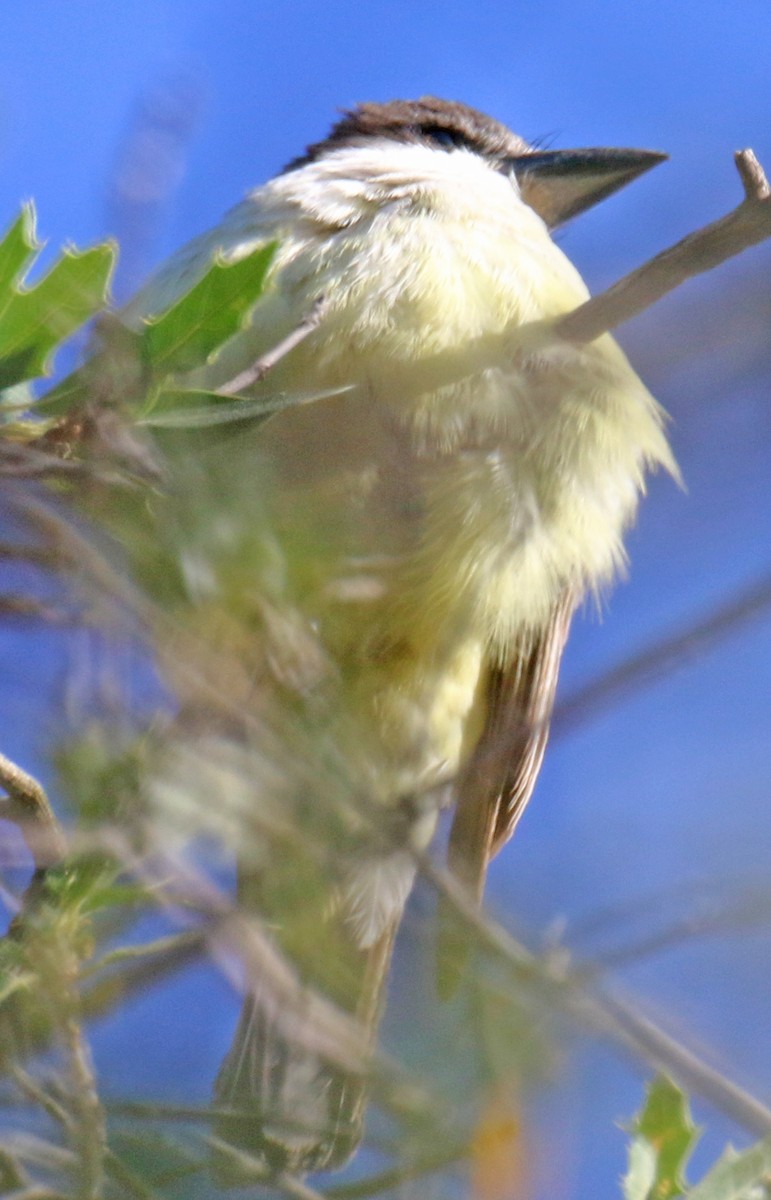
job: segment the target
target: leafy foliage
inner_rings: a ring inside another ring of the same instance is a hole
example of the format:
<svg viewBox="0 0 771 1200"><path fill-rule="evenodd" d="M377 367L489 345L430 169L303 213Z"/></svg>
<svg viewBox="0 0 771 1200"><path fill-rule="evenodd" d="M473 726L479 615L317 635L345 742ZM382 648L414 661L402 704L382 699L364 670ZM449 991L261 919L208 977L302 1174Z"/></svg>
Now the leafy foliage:
<svg viewBox="0 0 771 1200"><path fill-rule="evenodd" d="M628 1148L629 1164L623 1183L624 1200L666 1200L675 1196L685 1196L689 1200L765 1200L771 1180L771 1139L765 1139L740 1153L729 1147L717 1163L697 1185L691 1186L686 1182L685 1169L700 1135L699 1128L693 1124L687 1096L673 1081L659 1075L647 1088L645 1104L629 1128L633 1138Z"/></svg>
<svg viewBox="0 0 771 1200"><path fill-rule="evenodd" d="M689 1194L689 1200L765 1200L771 1188L771 1139L767 1138L739 1154L730 1147L718 1162Z"/></svg>
<svg viewBox="0 0 771 1200"><path fill-rule="evenodd" d="M219 1126L209 1109L148 1103L143 1110L104 1099L90 1058L89 1021L119 1011L132 995L144 996L212 950L218 963L241 953L253 971L276 967L261 928L253 929L220 886L221 869L237 855L261 888L261 912L281 913L287 954L277 1008L313 1003L312 979L334 1000L345 994L348 964L341 928L322 938L313 914L341 884L341 847L372 820L345 766L367 747L345 744L336 703L337 674L293 606L295 581L262 510L258 459L247 426L288 403L313 402L326 394L236 399L191 387L187 375L210 361L241 328L264 292L275 247L265 245L234 264L214 256L196 283L167 310L130 329L106 308L114 247L67 252L35 286L23 282L39 251L30 206L0 240L0 378L7 416L0 448L29 451L7 461L36 482L13 516L26 518L32 544L19 546L19 559L51 572L78 599L81 624L103 631L110 662L136 653L164 679L151 700L135 706L130 689L99 681L71 733L61 732L54 758L75 837L69 859L36 880L0 953L0 1098L35 1130L2 1129L0 1192L112 1199L214 1195L208 1176ZM554 1070L552 1017L570 986L569 972L552 970L526 951L510 960L484 945L476 956L463 1027L435 1034L416 1073L417 1046L408 1070L376 1057L371 1066L375 1094L390 1123L377 1148L388 1167L328 1193L360 1198L390 1188L422 1196L423 1176L468 1163L474 1200L500 1200L527 1188L530 1154L523 1089ZM771 1168L771 1142L726 1153L698 1185L690 1186L684 1173L697 1136L683 1091L659 1077L632 1126L624 1200L760 1200ZM50 371L61 343L94 316L99 320L89 360L18 418L27 383ZM317 1196L297 1180L272 1179L279 1194ZM278 680L268 712L259 686L268 675ZM301 563L313 560L308 547L291 545L288 553ZM263 1163L246 1162L258 1187L265 1182ZM265 860L278 865L265 883Z"/></svg>
<svg viewBox="0 0 771 1200"><path fill-rule="evenodd" d="M102 350L57 386L40 403L37 410L48 416L61 416L94 395L95 385L104 390L106 376L111 379L106 391L112 397L129 403L137 414L147 419L159 407L166 413L176 408L184 409L190 402L185 388L173 383L173 379L205 364L241 328L264 289L268 270L275 254L275 245L268 243L233 263L215 255L200 279L169 308L146 318L138 331L114 322L102 322ZM193 389L193 401L199 408L223 403L223 397ZM119 378L113 378L117 359Z"/></svg>
<svg viewBox="0 0 771 1200"><path fill-rule="evenodd" d="M40 281L30 287L25 284L26 275L33 265L42 247L35 237L35 216L32 204L27 204L0 243L0 388L4 389L51 372L54 350L105 305L115 260L115 247L109 243L83 251L67 249Z"/></svg>
<svg viewBox="0 0 771 1200"><path fill-rule="evenodd" d="M686 1096L672 1081L660 1075L648 1087L644 1106L630 1127L633 1138L629 1153L629 1170L624 1183L625 1200L667 1200L686 1193L685 1169L699 1135L699 1131L692 1121Z"/></svg>
<svg viewBox="0 0 771 1200"><path fill-rule="evenodd" d="M232 262L215 257L206 273L180 300L159 316L147 320L143 336L143 350L154 374L161 376L184 373L207 361L209 357L243 325L246 316L262 292L267 272L275 252L275 244L258 247L249 255Z"/></svg>

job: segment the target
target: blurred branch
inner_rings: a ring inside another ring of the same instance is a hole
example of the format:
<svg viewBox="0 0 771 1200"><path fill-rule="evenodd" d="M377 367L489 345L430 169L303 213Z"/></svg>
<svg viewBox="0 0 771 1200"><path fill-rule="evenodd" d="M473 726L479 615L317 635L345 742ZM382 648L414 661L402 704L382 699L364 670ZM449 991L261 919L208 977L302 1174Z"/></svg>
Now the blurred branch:
<svg viewBox="0 0 771 1200"><path fill-rule="evenodd" d="M721 219L691 234L653 258L597 296L592 298L557 322L554 330L566 340L579 344L589 342L642 312L688 279L714 268L748 248L771 236L771 190L762 168L751 149L735 153L735 161L745 192L745 198L739 206Z"/></svg>
<svg viewBox="0 0 771 1200"><path fill-rule="evenodd" d="M65 1012L62 1016L61 1033L68 1059L69 1073L73 1093L74 1125L72 1140L77 1153L79 1185L77 1194L80 1200L99 1200L103 1193L104 1163L107 1147L106 1122L97 1087L89 1045L84 1035L79 1012L79 999L76 980L77 961L72 954L72 971L67 971L68 994Z"/></svg>
<svg viewBox="0 0 771 1200"><path fill-rule="evenodd" d="M756 617L771 607L771 574L716 608L706 617L677 634L661 640L580 688L556 706L552 724L553 736L569 732L608 708L613 703L657 679Z"/></svg>
<svg viewBox="0 0 771 1200"><path fill-rule="evenodd" d="M480 910L473 897L446 871L439 868L425 856L418 856L421 872L447 901L479 942L518 973L541 984L556 1007L590 1030L648 1065L669 1074L683 1086L699 1095L753 1134L763 1137L771 1135L771 1109L707 1063L641 1013L631 1001L587 987L581 971L571 967L564 954L556 951L543 958L531 952L488 915Z"/></svg>
<svg viewBox="0 0 771 1200"><path fill-rule="evenodd" d="M252 366L245 370L217 389L219 394L234 395L265 379L268 373L287 355L305 340L322 322L327 304L326 298L322 294L316 299L308 312L288 335L258 358Z"/></svg>
<svg viewBox="0 0 771 1200"><path fill-rule="evenodd" d="M268 935L260 921L243 915L236 905L227 899L214 884L177 859L155 854L152 862L140 860L125 843L117 850L120 835L116 833L116 851L127 869L150 886L156 885L159 903L179 918L196 914L206 921L204 933L212 958L221 963L224 957L242 962L248 988L250 979L259 979L261 989L274 1005L276 1023L300 1043L342 1069L357 1074L368 1074L372 1067L372 1051L359 1023L330 1000L304 984L294 968ZM173 889L168 886L169 879L176 881Z"/></svg>
<svg viewBox="0 0 771 1200"><path fill-rule="evenodd" d="M771 916L771 897L743 896L735 903L717 911L690 915L677 920L636 940L593 956L593 962L603 971L634 963L694 939L726 933L734 933L749 929L768 921Z"/></svg>
<svg viewBox="0 0 771 1200"><path fill-rule="evenodd" d="M58 556L54 549L33 545L29 545L12 542L0 542L0 560L8 560L16 562L21 562L47 569L55 568L60 565Z"/></svg>
<svg viewBox="0 0 771 1200"><path fill-rule="evenodd" d="M207 950L207 934L196 930L186 932L163 940L163 944L155 944L149 947L134 947L134 957L144 956L139 961L122 970L113 972L95 983L83 993L82 1008L84 1017L90 1018L103 1015L119 1002L125 1002L131 995L146 994L148 988L164 982L170 975L178 973L202 957ZM94 970L100 969L105 963L95 965Z"/></svg>
<svg viewBox="0 0 771 1200"><path fill-rule="evenodd" d="M412 1182L435 1172L447 1169L468 1153L468 1145L458 1146L442 1147L431 1153L398 1166L347 1184L336 1185L325 1189L324 1195L327 1200L365 1200L369 1197L403 1188L405 1183Z"/></svg>
<svg viewBox="0 0 771 1200"><path fill-rule="evenodd" d="M33 857L37 873L42 873L53 864L62 861L66 852L66 842L44 789L37 781L4 755L0 754L0 785L6 793L7 799L0 809L0 816L13 822L21 828Z"/></svg>
<svg viewBox="0 0 771 1200"><path fill-rule="evenodd" d="M103 609L104 621L114 628L117 609L152 644L165 649L167 666L173 653L175 682L184 686L185 699L205 702L224 720L232 722L234 728L264 732L258 716L248 711L239 702L227 672L242 670L242 665L218 648L213 650L204 638L184 627L141 591L102 551L98 543L79 530L75 522L55 504L27 491L21 491L11 499L16 513L36 531L45 543L54 546L65 562L77 569L79 580L86 579L92 588L92 596L106 599Z"/></svg>
<svg viewBox="0 0 771 1200"><path fill-rule="evenodd" d="M90 1048L84 1033L78 985L80 960L73 944L72 931L64 921L52 925L32 923L23 944L37 974L37 991L47 1012L53 1043L63 1054L67 1072L56 1084L56 1095L52 1094L19 1066L12 1056L3 1064L22 1093L37 1104L60 1128L69 1146L65 1149L50 1142L39 1142L53 1154L58 1154L65 1172L73 1178L75 1196L80 1200L100 1200L103 1194L104 1168L107 1145L105 1116L98 1093ZM15 1041L12 1011L9 1026L3 1028L3 1042L6 1049ZM24 1157L20 1146L18 1154Z"/></svg>
<svg viewBox="0 0 771 1200"><path fill-rule="evenodd" d="M262 1162L250 1154L219 1138L210 1138L209 1143L219 1156L227 1162L229 1168L238 1174L239 1187L258 1185L269 1191L293 1200L324 1200L325 1193L319 1192L307 1184L299 1177L282 1171L274 1172Z"/></svg>
<svg viewBox="0 0 771 1200"><path fill-rule="evenodd" d="M76 624L77 615L60 606L45 602L31 596L12 594L0 594L0 618L17 618L38 620L50 625L69 626Z"/></svg>
<svg viewBox="0 0 771 1200"><path fill-rule="evenodd" d="M270 1186L292 1200L323 1200L323 1194L312 1188L302 1180L294 1176L283 1173L270 1179Z"/></svg>

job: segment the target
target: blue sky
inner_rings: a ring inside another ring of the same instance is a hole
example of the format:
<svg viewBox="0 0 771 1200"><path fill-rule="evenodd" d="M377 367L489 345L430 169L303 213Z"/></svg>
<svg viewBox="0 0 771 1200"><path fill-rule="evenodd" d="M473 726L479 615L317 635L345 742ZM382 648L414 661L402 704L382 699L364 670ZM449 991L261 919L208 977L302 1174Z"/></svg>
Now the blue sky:
<svg viewBox="0 0 771 1200"><path fill-rule="evenodd" d="M730 155L749 144L771 168L771 6L764 0L653 3L648 0L544 0L537 4L423 0L273 4L242 0L161 0L104 5L91 0L32 0L5 13L0 48L0 221L11 221L22 198L36 198L40 232L54 247L70 239L81 245L116 231L106 197L140 101L151 89L182 78L197 116L177 186L164 210L147 256L160 260L327 129L336 109L363 100L431 93L464 100L506 121L528 138L546 137L556 145L632 145L667 150L672 160L565 231L561 242L596 289L668 243L732 207L741 196ZM492 871L492 904L537 930L564 915L568 930L602 908L718 881L729 890L766 878L770 844L768 693L771 623L761 620L554 746L523 829ZM654 639L682 626L767 570L771 543L769 358L753 344L752 369L746 366L744 336L766 288L771 256L767 246L683 291L621 333L628 350L673 416L672 433L688 492L657 479L630 543L631 575L606 604L602 622L589 614L577 630L565 663L565 692ZM761 1027L771 999L768 936L710 940L635 966L625 980L708 1044L742 1081L761 1090L771 1067L771 1046ZM554 1103L575 1142L560 1196L611 1192L623 1164L623 1140L611 1123L635 1109L640 1076L583 1047ZM0 632L5 752L50 779L41 751L67 660L60 636ZM191 1018L210 1030L186 1061L197 1071L209 1070L227 1039L232 1013L215 1004L223 989L200 984ZM159 1017L158 1052L166 1076L187 1052L189 1031L164 1027ZM140 1013L132 1013L121 1030L102 1030L97 1043L106 1065ZM711 1151L732 1131L704 1111L714 1130ZM688 910L683 899L660 902L663 915ZM51 709L40 708L39 678L47 678ZM114 1083L136 1084L140 1074L125 1067Z"/></svg>

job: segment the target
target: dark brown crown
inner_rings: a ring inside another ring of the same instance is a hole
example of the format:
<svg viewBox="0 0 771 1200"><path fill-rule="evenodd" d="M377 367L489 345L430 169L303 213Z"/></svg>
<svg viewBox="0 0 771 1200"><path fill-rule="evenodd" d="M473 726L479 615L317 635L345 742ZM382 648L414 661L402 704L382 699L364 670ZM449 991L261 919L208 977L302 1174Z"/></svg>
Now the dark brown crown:
<svg viewBox="0 0 771 1200"><path fill-rule="evenodd" d="M412 101L397 100L384 103L366 102L349 111L334 125L326 138L309 146L304 154L291 161L284 170L291 171L315 161L328 152L350 145L359 145L373 138L385 138L404 143L424 144L448 150L462 147L491 158L502 158L527 153L530 149L527 143L498 121L462 103L426 96Z"/></svg>

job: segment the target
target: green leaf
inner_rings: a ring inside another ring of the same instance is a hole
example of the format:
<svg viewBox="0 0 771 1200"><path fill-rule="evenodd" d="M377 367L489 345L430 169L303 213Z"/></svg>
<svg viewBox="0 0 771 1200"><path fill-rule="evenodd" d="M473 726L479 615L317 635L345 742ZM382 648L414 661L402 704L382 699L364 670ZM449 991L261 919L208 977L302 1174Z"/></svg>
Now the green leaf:
<svg viewBox="0 0 771 1200"><path fill-rule="evenodd" d="M0 242L0 297L16 283L27 265L33 260L42 248L42 244L35 238L35 215L34 206L30 203L24 205L18 218L10 227Z"/></svg>
<svg viewBox="0 0 771 1200"><path fill-rule="evenodd" d="M255 397L244 397L200 390L165 388L159 390L146 416L140 417L138 424L161 428L197 429L247 420L254 421L262 420L289 407L316 402L354 390L354 385L343 385L339 387L305 392L267 392Z"/></svg>
<svg viewBox="0 0 771 1200"><path fill-rule="evenodd" d="M629 1146L627 1172L622 1182L624 1200L647 1200L654 1195L654 1187L656 1182L657 1158L656 1152L647 1140L641 1137L636 1137Z"/></svg>
<svg viewBox="0 0 771 1200"><path fill-rule="evenodd" d="M729 1147L727 1151L696 1187L689 1192L689 1200L760 1200L768 1194L771 1171L771 1138L767 1138L739 1154Z"/></svg>
<svg viewBox="0 0 771 1200"><path fill-rule="evenodd" d="M143 340L149 367L157 375L185 372L205 363L214 352L241 328L246 317L264 290L265 279L276 250L276 243L271 243L260 247L251 254L234 262L228 262L219 257L215 258L204 276L175 304L159 316L150 318L145 326Z"/></svg>
<svg viewBox="0 0 771 1200"><path fill-rule="evenodd" d="M35 286L26 287L19 278L34 260L40 248L34 236L34 209L27 205L0 243L0 390L50 372L53 350L104 305L115 258L115 249L109 242L84 251L68 248L43 278Z"/></svg>
<svg viewBox="0 0 771 1200"><path fill-rule="evenodd" d="M83 366L62 381L36 404L37 413L56 418L83 404L95 394L119 400L135 411L137 398L142 395L141 415L143 423L163 425L188 425L185 416L164 418L163 414L192 407L209 411L226 402L235 410L238 400L205 392L192 392L159 387L163 379L204 365L227 340L237 332L264 290L266 276L276 248L274 242L231 264L214 258L203 278L166 311L148 318L139 332L120 326L120 317L114 318L103 339L104 347ZM191 424L206 422L193 419Z"/></svg>
<svg viewBox="0 0 771 1200"><path fill-rule="evenodd" d="M623 1183L625 1200L665 1200L685 1194L687 1186L684 1171L700 1133L692 1120L686 1095L668 1078L659 1075L648 1087L644 1106L628 1130L634 1135L629 1150L629 1168Z"/></svg>

